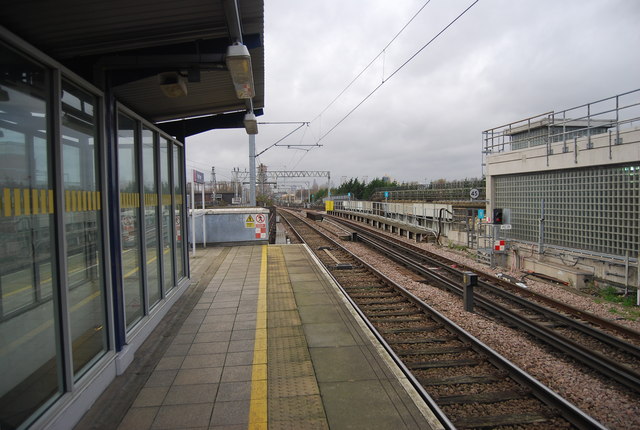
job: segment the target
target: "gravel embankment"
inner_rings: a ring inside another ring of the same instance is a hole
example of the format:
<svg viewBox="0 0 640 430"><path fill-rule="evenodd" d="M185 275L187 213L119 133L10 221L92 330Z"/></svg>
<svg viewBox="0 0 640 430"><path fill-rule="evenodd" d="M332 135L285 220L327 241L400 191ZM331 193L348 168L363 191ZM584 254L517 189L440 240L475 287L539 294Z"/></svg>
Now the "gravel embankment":
<svg viewBox="0 0 640 430"><path fill-rule="evenodd" d="M455 296L437 288L414 281L407 273L388 260L363 246L353 242L342 242L343 245L395 281L399 283L492 348L611 429L628 430L640 428L640 396L632 392L618 387L591 371L575 364L534 341L526 335L481 316L463 311L461 300ZM602 317L614 320L617 316L609 311L614 305L607 303L596 303L593 298L568 291L560 287L529 279L526 284L531 289ZM495 274L501 271L492 270L457 252L431 244L420 244L424 249L442 254L453 260L478 270ZM640 321L615 321L640 332ZM507 273L512 276L521 277L516 273Z"/></svg>

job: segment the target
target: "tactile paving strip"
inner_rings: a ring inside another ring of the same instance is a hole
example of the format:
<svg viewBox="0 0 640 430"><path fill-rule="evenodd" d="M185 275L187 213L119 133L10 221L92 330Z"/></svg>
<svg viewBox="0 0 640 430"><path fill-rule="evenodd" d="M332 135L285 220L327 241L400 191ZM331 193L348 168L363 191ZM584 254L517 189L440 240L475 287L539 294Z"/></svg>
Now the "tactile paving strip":
<svg viewBox="0 0 640 430"><path fill-rule="evenodd" d="M301 347L306 349L307 347L306 338L302 336L294 336L290 337L281 337L270 339L269 347L272 347L276 349L293 349Z"/></svg>
<svg viewBox="0 0 640 430"><path fill-rule="evenodd" d="M293 378L269 380L268 389L268 398L271 399L287 397L319 395L319 392L315 375L313 376L308 376Z"/></svg>
<svg viewBox="0 0 640 430"><path fill-rule="evenodd" d="M283 421L290 420L301 421L308 420L310 421L324 419L324 411L321 399L319 395L312 395L310 396L301 396L276 398L271 402L270 409L271 414L274 421Z"/></svg>
<svg viewBox="0 0 640 430"><path fill-rule="evenodd" d="M307 430L328 430L328 426L327 422L324 418L322 419L316 419L314 420L306 419L298 421L275 421L269 420L269 430L298 430L302 429Z"/></svg>
<svg viewBox="0 0 640 430"><path fill-rule="evenodd" d="M273 311L275 312L268 311L268 315L267 324L268 328L277 327L282 327L301 326L301 322L300 317L297 310L290 310L288 311ZM271 303L268 301L267 309L270 310Z"/></svg>
<svg viewBox="0 0 640 430"><path fill-rule="evenodd" d="M307 344L302 327L281 247L271 246L268 253L267 321L268 331L267 341L268 345L267 373L268 377L268 413L269 429L298 430L305 429L328 429L326 418Z"/></svg>
<svg viewBox="0 0 640 430"><path fill-rule="evenodd" d="M295 299L291 295L287 295L283 293L275 294L269 297L269 310L277 311L296 310L296 304Z"/></svg>
<svg viewBox="0 0 640 430"><path fill-rule="evenodd" d="M299 325L297 326L290 326L274 327L269 330L269 337L276 338L282 337L305 336L301 326Z"/></svg>
<svg viewBox="0 0 640 430"><path fill-rule="evenodd" d="M268 366L268 379L282 379L309 376L314 376L314 370L310 360L305 360L303 361L295 362L277 363L271 366Z"/></svg>
<svg viewBox="0 0 640 430"><path fill-rule="evenodd" d="M311 361L309 350L306 346L302 347L288 349L282 348L274 348L268 339L268 367L282 364L286 365L290 363L305 361Z"/></svg>

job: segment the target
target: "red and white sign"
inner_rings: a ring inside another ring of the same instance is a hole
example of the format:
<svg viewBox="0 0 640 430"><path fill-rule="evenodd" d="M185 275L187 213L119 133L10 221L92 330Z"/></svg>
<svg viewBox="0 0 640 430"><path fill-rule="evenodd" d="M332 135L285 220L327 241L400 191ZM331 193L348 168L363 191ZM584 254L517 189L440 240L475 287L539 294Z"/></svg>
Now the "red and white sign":
<svg viewBox="0 0 640 430"><path fill-rule="evenodd" d="M495 242L494 249L496 251L504 251L506 247L506 241L504 240L499 240Z"/></svg>
<svg viewBox="0 0 640 430"><path fill-rule="evenodd" d="M267 237L266 227L256 227L255 232L255 238L258 239L266 239Z"/></svg>
<svg viewBox="0 0 640 430"><path fill-rule="evenodd" d="M266 219L265 215L263 214L257 214L255 219L257 224L264 224Z"/></svg>

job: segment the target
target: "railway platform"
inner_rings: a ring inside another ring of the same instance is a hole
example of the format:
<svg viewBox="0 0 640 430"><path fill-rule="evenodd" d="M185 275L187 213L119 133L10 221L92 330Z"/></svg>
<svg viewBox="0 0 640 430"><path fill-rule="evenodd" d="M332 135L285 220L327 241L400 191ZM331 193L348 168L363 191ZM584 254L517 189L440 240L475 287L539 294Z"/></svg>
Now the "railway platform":
<svg viewBox="0 0 640 430"><path fill-rule="evenodd" d="M441 425L351 307L320 264L304 245L259 245L198 249L191 261L192 284L137 353L133 363L112 384L77 425L75 429L268 429L438 429Z"/></svg>

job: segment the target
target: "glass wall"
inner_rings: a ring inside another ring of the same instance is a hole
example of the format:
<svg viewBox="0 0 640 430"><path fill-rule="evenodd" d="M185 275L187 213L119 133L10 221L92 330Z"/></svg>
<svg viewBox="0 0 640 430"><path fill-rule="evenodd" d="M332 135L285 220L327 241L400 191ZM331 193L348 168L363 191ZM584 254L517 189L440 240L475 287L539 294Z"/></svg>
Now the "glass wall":
<svg viewBox="0 0 640 430"><path fill-rule="evenodd" d="M169 143L167 139L160 137L160 156L161 178L162 214L162 236L164 284L165 292L173 288L175 284L173 273L174 273L173 244L172 194L170 181L171 177L170 175L171 155Z"/></svg>
<svg viewBox="0 0 640 430"><path fill-rule="evenodd" d="M56 271L53 169L49 125L51 105L47 99L48 78L46 70L0 44L3 71L0 76L0 365L0 428L14 428L27 420L36 411L62 393L62 360L56 341L60 336L58 292L59 288Z"/></svg>
<svg viewBox="0 0 640 430"><path fill-rule="evenodd" d="M69 317L71 330L73 369L77 379L89 364L107 350L105 290L102 262L101 217L99 166L99 152L96 144L98 135L97 104L96 97L64 80L62 87L62 124L61 122L65 214L64 212L69 310Z"/></svg>
<svg viewBox="0 0 640 430"><path fill-rule="evenodd" d="M120 207L122 273L126 327L129 329L144 316L144 304L142 272L140 265L141 257L140 239L141 235L140 228L140 201L138 171L138 155L139 143L136 132L136 121L120 113L118 117L118 164Z"/></svg>
<svg viewBox="0 0 640 430"><path fill-rule="evenodd" d="M159 260L159 251L160 243L158 235L158 217L159 213L158 208L158 182L157 175L156 134L151 130L145 127L142 130L143 156L144 200L144 213L146 262L147 288L149 300L149 306L151 307L158 302L162 296L160 267Z"/></svg>
<svg viewBox="0 0 640 430"><path fill-rule="evenodd" d="M638 238L640 234L640 164L610 166L499 176L495 180L496 197L495 206L510 209L512 229L503 231L506 236L518 240L536 242L539 238L539 222L542 200L544 200L544 240L547 245L590 251L596 253L623 257L627 255L636 256L640 249Z"/></svg>
<svg viewBox="0 0 640 430"><path fill-rule="evenodd" d="M183 171L182 157L183 152L181 146L174 144L173 147L173 193L175 208L175 217L176 257L176 271L178 280L186 276L185 270L184 253L184 244L183 240L185 233L185 223L182 222L183 218L183 194L182 181L185 177Z"/></svg>
<svg viewBox="0 0 640 430"><path fill-rule="evenodd" d="M26 428L63 397L65 408L85 393L86 384L94 383L93 377L115 365L110 356L135 333L136 323L153 314L151 310L185 277L186 263L182 201L184 148L129 111L118 113L117 134L118 199L107 207L102 206L103 171L108 162L101 138L106 132L115 133L116 124L103 125L102 99L98 91L62 70L44 56L34 53L38 61L0 43L0 259L0 429ZM110 316L112 291L124 299L124 320L117 327L126 327L125 337L112 332L114 316ZM108 239L102 222L107 219L119 221L121 233ZM108 265L108 243L114 243L121 256L121 265Z"/></svg>

